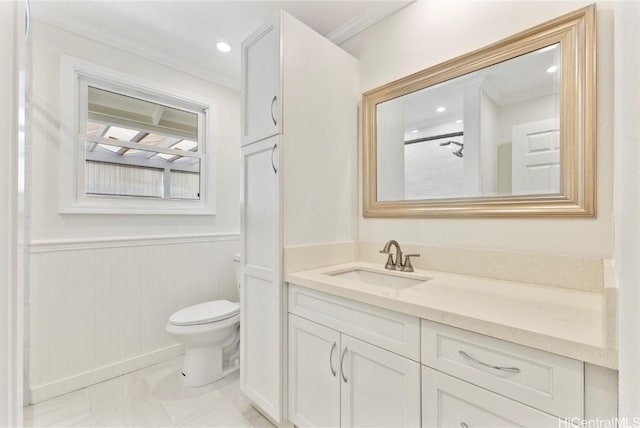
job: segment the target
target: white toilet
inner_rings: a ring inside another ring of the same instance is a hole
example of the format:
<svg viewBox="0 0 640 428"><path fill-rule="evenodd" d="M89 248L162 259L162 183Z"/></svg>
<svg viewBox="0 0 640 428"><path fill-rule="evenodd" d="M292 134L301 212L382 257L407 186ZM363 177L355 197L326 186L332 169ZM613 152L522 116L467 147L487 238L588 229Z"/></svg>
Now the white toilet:
<svg viewBox="0 0 640 428"><path fill-rule="evenodd" d="M223 377L239 368L239 335L240 305L226 300L216 300L190 306L176 312L170 316L166 329L168 333L185 347L185 353L182 374L183 385L193 387L208 384ZM234 265L236 276L236 284L240 284L240 254L234 254Z"/></svg>

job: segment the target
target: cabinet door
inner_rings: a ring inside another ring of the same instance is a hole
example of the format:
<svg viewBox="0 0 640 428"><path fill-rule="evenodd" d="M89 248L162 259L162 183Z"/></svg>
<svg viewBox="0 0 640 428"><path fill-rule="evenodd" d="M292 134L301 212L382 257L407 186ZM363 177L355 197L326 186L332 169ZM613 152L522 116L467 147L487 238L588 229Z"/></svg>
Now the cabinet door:
<svg viewBox="0 0 640 428"><path fill-rule="evenodd" d="M341 367L341 427L420 427L420 365L406 358L342 334Z"/></svg>
<svg viewBox="0 0 640 428"><path fill-rule="evenodd" d="M279 181L276 171L279 136L242 148L242 198L241 231L242 276L240 294L241 314L241 387L243 392L272 419L277 422L281 420L282 373L281 368L283 327L280 256Z"/></svg>
<svg viewBox="0 0 640 428"><path fill-rule="evenodd" d="M281 74L280 29L280 20L279 16L252 34L242 45L242 144L246 145L274 135L281 131L281 92L280 88Z"/></svg>
<svg viewBox="0 0 640 428"><path fill-rule="evenodd" d="M331 329L293 315L289 315L289 364L288 368L289 378L289 409L290 419L297 427L338 427L340 423L340 380L339 375L340 333Z"/></svg>
<svg viewBox="0 0 640 428"><path fill-rule="evenodd" d="M573 426L560 422L557 418L509 399L432 369L422 366L422 400L423 404L422 417L422 427L427 428L468 428L523 427L546 427Z"/></svg>

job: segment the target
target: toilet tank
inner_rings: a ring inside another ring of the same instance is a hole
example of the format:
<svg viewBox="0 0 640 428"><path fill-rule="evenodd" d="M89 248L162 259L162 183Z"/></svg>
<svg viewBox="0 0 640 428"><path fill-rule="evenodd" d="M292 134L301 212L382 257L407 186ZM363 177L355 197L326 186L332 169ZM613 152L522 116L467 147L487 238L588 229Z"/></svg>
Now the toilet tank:
<svg viewBox="0 0 640 428"><path fill-rule="evenodd" d="M241 279L241 272L240 257L240 253L235 253L233 256L234 269L235 273L236 285L239 287Z"/></svg>

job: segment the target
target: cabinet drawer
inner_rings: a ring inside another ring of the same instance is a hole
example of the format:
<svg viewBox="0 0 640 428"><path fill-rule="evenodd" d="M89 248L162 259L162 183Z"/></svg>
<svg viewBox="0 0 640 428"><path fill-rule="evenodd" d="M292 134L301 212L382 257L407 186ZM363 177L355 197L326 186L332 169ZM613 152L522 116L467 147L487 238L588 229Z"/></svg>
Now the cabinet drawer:
<svg viewBox="0 0 640 428"><path fill-rule="evenodd" d="M420 322L417 318L350 300L334 296L290 284L288 306L289 312L304 318L311 320L367 342L416 361L420 361Z"/></svg>
<svg viewBox="0 0 640 428"><path fill-rule="evenodd" d="M556 428L562 425L557 418L460 380L423 366L422 371L422 428L436 427L440 428L481 427L551 427Z"/></svg>
<svg viewBox="0 0 640 428"><path fill-rule="evenodd" d="M584 395L584 386L583 363L579 361L437 323L422 319L422 333L421 360L423 364L554 415L561 417L583 417Z"/></svg>

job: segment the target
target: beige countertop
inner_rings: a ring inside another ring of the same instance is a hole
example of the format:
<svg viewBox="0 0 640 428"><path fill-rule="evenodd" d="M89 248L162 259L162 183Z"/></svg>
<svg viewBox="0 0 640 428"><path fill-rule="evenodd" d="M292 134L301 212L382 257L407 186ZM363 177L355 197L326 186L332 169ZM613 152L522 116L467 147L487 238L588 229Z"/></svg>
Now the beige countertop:
<svg viewBox="0 0 640 428"><path fill-rule="evenodd" d="M615 348L615 329L612 324L615 320L615 289L605 289L604 293L582 291L418 269L413 274L391 273L408 277L429 277L428 281L398 289L332 276L326 274L360 267L370 271L389 273L379 265L365 262L353 262L285 274L286 282L410 315L442 323L613 369L617 369L617 352Z"/></svg>

